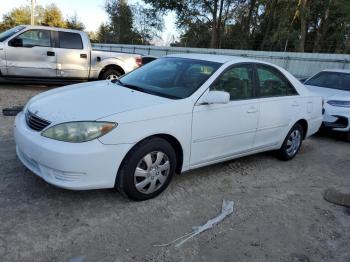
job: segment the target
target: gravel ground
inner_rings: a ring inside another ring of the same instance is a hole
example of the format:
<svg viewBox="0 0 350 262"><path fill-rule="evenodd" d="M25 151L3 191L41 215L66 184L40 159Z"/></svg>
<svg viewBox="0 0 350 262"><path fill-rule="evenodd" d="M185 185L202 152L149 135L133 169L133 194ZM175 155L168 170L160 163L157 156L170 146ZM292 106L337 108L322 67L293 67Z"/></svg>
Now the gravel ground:
<svg viewBox="0 0 350 262"><path fill-rule="evenodd" d="M103 190L76 192L57 188L46 183L26 169L16 157L12 131L14 117L6 117L0 114L0 261L222 261L318 261L350 261L350 211L322 200L322 191L329 186L350 192L350 144L329 136L317 136L304 142L302 150L294 160L282 163L268 153L251 156L200 169L175 177L168 189L155 199L144 202L132 202L113 190ZM166 243L190 231L193 226L200 225L220 213L222 199L234 200L235 204L234 214L212 229L203 233L180 247L153 247L154 244ZM0 90L0 110L9 106L22 105L32 96L49 88L44 86L1 85Z"/></svg>

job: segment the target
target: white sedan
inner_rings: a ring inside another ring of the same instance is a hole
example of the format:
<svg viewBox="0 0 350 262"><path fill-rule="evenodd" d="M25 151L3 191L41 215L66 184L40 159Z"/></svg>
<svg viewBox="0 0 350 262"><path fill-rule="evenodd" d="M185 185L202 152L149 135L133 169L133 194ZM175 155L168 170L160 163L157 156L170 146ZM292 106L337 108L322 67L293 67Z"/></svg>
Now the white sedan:
<svg viewBox="0 0 350 262"><path fill-rule="evenodd" d="M85 83L58 88L41 94L31 99L15 120L15 135L17 155L25 166L49 183L63 188L77 190L115 187L132 199L143 200L154 197L162 192L168 185L174 174L204 166L264 151L276 150L278 156L284 160L292 159L298 152L304 139L317 132L322 122L322 98L309 92L302 84L286 71L271 64L229 56L222 56L197 54L167 56L154 61L116 80Z"/></svg>
<svg viewBox="0 0 350 262"><path fill-rule="evenodd" d="M324 120L323 124L324 128L345 134L346 140L350 142L350 70L328 69L320 72L305 81L304 83L308 89L314 93L322 96L325 102L324 109Z"/></svg>

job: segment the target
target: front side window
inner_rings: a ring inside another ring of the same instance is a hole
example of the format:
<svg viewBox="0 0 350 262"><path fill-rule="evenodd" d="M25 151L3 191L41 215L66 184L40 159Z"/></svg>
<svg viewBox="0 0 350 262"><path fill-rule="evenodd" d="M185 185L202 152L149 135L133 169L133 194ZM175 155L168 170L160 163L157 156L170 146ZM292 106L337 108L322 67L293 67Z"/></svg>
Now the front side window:
<svg viewBox="0 0 350 262"><path fill-rule="evenodd" d="M196 91L222 64L208 61L183 58L168 57L164 57L151 62L120 78L119 84L123 86L144 92L173 99L180 99L188 97Z"/></svg>
<svg viewBox="0 0 350 262"><path fill-rule="evenodd" d="M15 40L20 39L23 47L32 47L36 46L47 47L51 47L51 34L49 30L45 30L33 29L34 30L29 30L21 34L15 38Z"/></svg>
<svg viewBox="0 0 350 262"><path fill-rule="evenodd" d="M247 65L238 65L229 69L222 74L215 82L210 89L220 91L227 91L230 95L230 100L241 100L253 98L253 70L251 66Z"/></svg>
<svg viewBox="0 0 350 262"><path fill-rule="evenodd" d="M272 67L264 65L257 65L257 73L259 84L259 97L274 97L278 96L297 95L297 91L295 89L283 75L276 69Z"/></svg>
<svg viewBox="0 0 350 262"><path fill-rule="evenodd" d="M332 72L320 72L304 83L306 85L310 85L328 88L337 89L346 91L350 91L350 74L346 73Z"/></svg>
<svg viewBox="0 0 350 262"><path fill-rule="evenodd" d="M83 49L83 45L82 40L80 34L76 33L64 32L59 32L59 46L60 48L71 49Z"/></svg>

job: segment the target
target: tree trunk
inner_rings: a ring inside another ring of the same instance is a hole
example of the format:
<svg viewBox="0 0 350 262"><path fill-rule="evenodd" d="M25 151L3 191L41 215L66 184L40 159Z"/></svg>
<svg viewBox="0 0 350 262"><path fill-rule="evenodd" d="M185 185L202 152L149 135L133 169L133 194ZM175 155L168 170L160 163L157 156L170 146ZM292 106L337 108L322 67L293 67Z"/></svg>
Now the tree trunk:
<svg viewBox="0 0 350 262"><path fill-rule="evenodd" d="M333 0L328 0L328 3L326 7L320 22L320 24L317 30L316 37L314 43L313 52L315 53L320 51L321 47L321 43L320 43L324 37L327 31L328 27L328 20L330 8L330 4L331 5Z"/></svg>
<svg viewBox="0 0 350 262"><path fill-rule="evenodd" d="M217 47L218 39L217 22L217 4L218 4L217 0L214 1L214 6L212 16L213 16L212 27L211 39L210 46L211 48L215 48Z"/></svg>
<svg viewBox="0 0 350 262"><path fill-rule="evenodd" d="M308 0L299 0L299 5L298 3L299 8L300 26L300 36L298 52L304 52L305 48L305 44L307 29L307 24L308 6Z"/></svg>

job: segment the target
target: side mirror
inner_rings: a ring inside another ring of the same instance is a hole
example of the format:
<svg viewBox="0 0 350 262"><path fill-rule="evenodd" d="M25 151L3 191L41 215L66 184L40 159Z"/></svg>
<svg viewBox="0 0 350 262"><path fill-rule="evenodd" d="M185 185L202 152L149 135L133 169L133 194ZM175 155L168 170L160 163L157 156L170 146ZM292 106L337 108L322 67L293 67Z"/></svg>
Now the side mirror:
<svg viewBox="0 0 350 262"><path fill-rule="evenodd" d="M15 47L23 47L23 40L19 38L16 38L12 39L9 43L10 46Z"/></svg>
<svg viewBox="0 0 350 262"><path fill-rule="evenodd" d="M230 100L230 95L228 92L222 91L210 91L204 95L201 102L207 104L227 104Z"/></svg>

